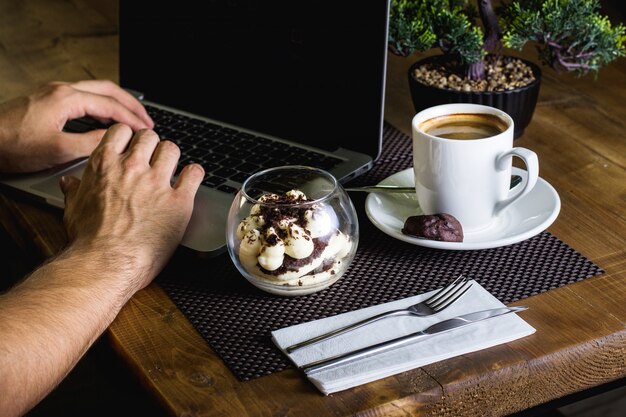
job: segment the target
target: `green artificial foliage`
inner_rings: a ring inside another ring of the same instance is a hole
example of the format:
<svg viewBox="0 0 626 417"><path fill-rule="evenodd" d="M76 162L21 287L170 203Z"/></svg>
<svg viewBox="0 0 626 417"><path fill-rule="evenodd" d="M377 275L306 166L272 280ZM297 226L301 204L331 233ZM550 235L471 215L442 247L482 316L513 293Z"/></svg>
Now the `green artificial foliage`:
<svg viewBox="0 0 626 417"><path fill-rule="evenodd" d="M535 43L539 52L539 60L557 70L571 71L581 75L597 71L603 66L626 53L626 38L624 24L613 26L606 16L601 15L599 0L528 0L504 1L494 10L491 0L478 0L474 2L466 0L391 0L389 39L389 48L392 53L403 56L437 47L445 54L454 54L467 69L466 76L471 79L485 79L484 60L488 53L500 54L503 47L520 50L529 42Z"/></svg>
<svg viewBox="0 0 626 417"><path fill-rule="evenodd" d="M599 0L549 0L535 1L515 1L503 10L501 20L505 29L503 43L506 47L520 49L529 41L536 41L542 62L558 70L573 71L581 75L590 72L597 72L600 68L615 59L624 55L626 39L624 25L612 26L607 17L599 14Z"/></svg>

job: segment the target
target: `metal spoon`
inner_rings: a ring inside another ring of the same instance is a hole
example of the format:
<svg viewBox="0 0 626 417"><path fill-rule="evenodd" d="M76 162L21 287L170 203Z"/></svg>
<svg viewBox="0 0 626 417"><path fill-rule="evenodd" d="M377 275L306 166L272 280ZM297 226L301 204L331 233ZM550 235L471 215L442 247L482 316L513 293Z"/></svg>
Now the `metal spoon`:
<svg viewBox="0 0 626 417"><path fill-rule="evenodd" d="M351 187L346 187L345 190L348 191L377 192L396 193L415 193L415 187L411 187L391 185L369 185L371 186ZM522 177L518 175L512 175L511 178L510 189L512 189L521 183Z"/></svg>

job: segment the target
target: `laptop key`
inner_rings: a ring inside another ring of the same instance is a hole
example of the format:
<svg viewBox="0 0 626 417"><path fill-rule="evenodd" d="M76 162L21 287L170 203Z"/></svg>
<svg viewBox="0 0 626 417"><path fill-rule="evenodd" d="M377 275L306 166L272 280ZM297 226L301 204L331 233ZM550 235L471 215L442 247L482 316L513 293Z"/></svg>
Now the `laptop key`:
<svg viewBox="0 0 626 417"><path fill-rule="evenodd" d="M288 150L273 150L268 153L272 156L272 157L282 159L293 154Z"/></svg>
<svg viewBox="0 0 626 417"><path fill-rule="evenodd" d="M308 160L307 158L302 155L298 154L293 154L288 156L284 159L285 163L292 165L298 165L305 164Z"/></svg>
<svg viewBox="0 0 626 417"><path fill-rule="evenodd" d="M201 164L205 171L205 174L210 173L220 168L220 166L216 164L203 161Z"/></svg>
<svg viewBox="0 0 626 417"><path fill-rule="evenodd" d="M223 127L220 131L224 134L230 135L234 135L240 133L240 131L231 128L225 127Z"/></svg>
<svg viewBox="0 0 626 417"><path fill-rule="evenodd" d="M255 143L260 144L269 144L273 143L273 141L269 139L262 137L256 137L255 139Z"/></svg>
<svg viewBox="0 0 626 417"><path fill-rule="evenodd" d="M204 157L209 153L207 150L200 148L194 148L186 151L185 154L188 156L198 158L205 159Z"/></svg>
<svg viewBox="0 0 626 417"><path fill-rule="evenodd" d="M219 130L223 127L222 126L209 122L203 122L203 127L208 130L212 130L214 131Z"/></svg>
<svg viewBox="0 0 626 417"><path fill-rule="evenodd" d="M238 171L233 168L225 167L223 167L219 169L215 171L214 170L214 175L220 176L223 177L229 177L237 173Z"/></svg>
<svg viewBox="0 0 626 417"><path fill-rule="evenodd" d="M236 136L240 138L249 139L251 140L252 139L256 138L256 136L252 134L245 132L238 132Z"/></svg>
<svg viewBox="0 0 626 417"><path fill-rule="evenodd" d="M218 176L212 175L208 175L201 183L210 187L214 187L223 183L227 181L226 179Z"/></svg>
<svg viewBox="0 0 626 417"><path fill-rule="evenodd" d="M168 139L173 140L179 140L184 138L188 135L185 133L180 131L172 130L167 136Z"/></svg>
<svg viewBox="0 0 626 417"><path fill-rule="evenodd" d="M251 174L261 169L259 165L248 162L244 162L236 167L238 171L240 171L244 173Z"/></svg>
<svg viewBox="0 0 626 417"><path fill-rule="evenodd" d="M170 126L172 127L170 128L180 131L185 131L193 127L194 126L190 124L185 121L182 121L178 120Z"/></svg>
<svg viewBox="0 0 626 417"><path fill-rule="evenodd" d="M182 154L184 154L191 149L192 149L192 145L188 144L184 142L180 142L174 141L176 143L180 150Z"/></svg>
<svg viewBox="0 0 626 417"><path fill-rule="evenodd" d="M203 126L205 122L202 120L193 118L189 118L188 123L189 123L196 126Z"/></svg>
<svg viewBox="0 0 626 417"><path fill-rule="evenodd" d="M245 148L241 149L239 149L236 151L236 155L240 160L246 159L250 156L255 154L256 153L252 150Z"/></svg>
<svg viewBox="0 0 626 417"><path fill-rule="evenodd" d="M217 187L218 190L232 194L236 194L238 190L238 189L235 188L224 184Z"/></svg>
<svg viewBox="0 0 626 417"><path fill-rule="evenodd" d="M319 166L323 169L329 169L335 166L339 163L341 162L341 160L337 158L325 156L322 160L317 161L318 165Z"/></svg>
<svg viewBox="0 0 626 417"><path fill-rule="evenodd" d="M271 147L264 144L257 145L259 146L254 147L255 152L258 153L266 154L273 151Z"/></svg>
<svg viewBox="0 0 626 417"><path fill-rule="evenodd" d="M250 176L250 174L242 172L239 172L235 174L231 176L230 175L230 179L237 182L242 183Z"/></svg>
<svg viewBox="0 0 626 417"><path fill-rule="evenodd" d="M224 136L219 133L219 130L214 130L208 129L210 130L206 130L202 133L198 135L202 137L202 138L209 139L218 139Z"/></svg>
<svg viewBox="0 0 626 417"><path fill-rule="evenodd" d="M223 166L233 168L237 168L238 170L238 166L244 163L243 159L239 157L238 156L238 155L234 157L231 156L227 157L222 161L219 163Z"/></svg>
<svg viewBox="0 0 626 417"><path fill-rule="evenodd" d="M229 145L234 147L238 149L246 149L252 145L254 143L248 140L237 137L230 137L226 140Z"/></svg>
<svg viewBox="0 0 626 417"><path fill-rule="evenodd" d="M267 158L267 156L261 154L255 153L245 158L247 162L255 164L260 164L264 162Z"/></svg>
<svg viewBox="0 0 626 417"><path fill-rule="evenodd" d="M234 153L236 150L236 148L232 146L225 144L221 144L223 145L218 146L211 150L214 152L219 153L220 153L224 155L228 155L230 153Z"/></svg>
<svg viewBox="0 0 626 417"><path fill-rule="evenodd" d="M218 163L225 159L225 156L217 153L211 152L204 155L203 159L208 162Z"/></svg>
<svg viewBox="0 0 626 417"><path fill-rule="evenodd" d="M202 125L195 125L186 130L187 132L188 133L192 135L200 135L207 131L206 130Z"/></svg>

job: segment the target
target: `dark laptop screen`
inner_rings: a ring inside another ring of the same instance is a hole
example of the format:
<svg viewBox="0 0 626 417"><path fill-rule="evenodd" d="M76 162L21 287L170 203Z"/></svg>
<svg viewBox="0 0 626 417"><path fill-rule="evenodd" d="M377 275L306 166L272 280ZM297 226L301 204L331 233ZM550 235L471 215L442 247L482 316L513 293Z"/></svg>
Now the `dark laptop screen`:
<svg viewBox="0 0 626 417"><path fill-rule="evenodd" d="M145 1L121 1L120 9L120 82L123 87L143 92L148 100L274 135L331 150L340 146L363 152L377 158L380 148L385 76L388 4L387 0L357 1L296 1L230 0L199 1L177 0L165 2Z"/></svg>

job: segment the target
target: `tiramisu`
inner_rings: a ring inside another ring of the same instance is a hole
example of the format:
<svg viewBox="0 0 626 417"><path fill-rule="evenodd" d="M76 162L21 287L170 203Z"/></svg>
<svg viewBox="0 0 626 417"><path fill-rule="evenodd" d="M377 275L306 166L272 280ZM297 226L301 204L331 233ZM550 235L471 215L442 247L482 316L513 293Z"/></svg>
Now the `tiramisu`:
<svg viewBox="0 0 626 417"><path fill-rule="evenodd" d="M323 203L313 203L308 200L305 194L297 190L290 190L283 195L266 194L258 199L259 203L252 206L249 215L241 221L236 230L236 236L239 242L239 259L245 270L256 278L287 286L306 286L330 280L347 266L341 261L351 252L353 241L337 228L338 222L334 211Z"/></svg>

